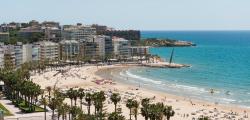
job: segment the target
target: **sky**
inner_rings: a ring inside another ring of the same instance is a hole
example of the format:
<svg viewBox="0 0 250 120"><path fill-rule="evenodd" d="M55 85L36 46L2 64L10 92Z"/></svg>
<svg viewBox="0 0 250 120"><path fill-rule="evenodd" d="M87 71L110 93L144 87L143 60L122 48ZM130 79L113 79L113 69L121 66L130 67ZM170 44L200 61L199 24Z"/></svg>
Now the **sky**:
<svg viewBox="0 0 250 120"><path fill-rule="evenodd" d="M118 29L156 30L250 30L250 0L0 0L0 23L16 21L17 22L27 22L31 20L46 21L57 21L63 24L74 24L78 23L89 24L97 24L106 25Z"/></svg>

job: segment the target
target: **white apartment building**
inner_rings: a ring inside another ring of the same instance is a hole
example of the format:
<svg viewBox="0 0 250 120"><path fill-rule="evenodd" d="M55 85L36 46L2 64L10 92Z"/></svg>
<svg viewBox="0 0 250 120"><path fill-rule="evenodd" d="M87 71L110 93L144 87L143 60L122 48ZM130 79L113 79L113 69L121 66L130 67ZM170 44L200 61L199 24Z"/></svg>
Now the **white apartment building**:
<svg viewBox="0 0 250 120"><path fill-rule="evenodd" d="M23 62L23 52L22 45L23 44L19 43L18 44L14 46L15 56L15 67L18 68L20 67Z"/></svg>
<svg viewBox="0 0 250 120"><path fill-rule="evenodd" d="M123 38L121 38L113 37L112 40L113 42L114 54L116 58L129 58L130 56L130 45L129 41Z"/></svg>
<svg viewBox="0 0 250 120"><path fill-rule="evenodd" d="M40 59L40 45L38 44L33 44L32 47L32 61L39 61Z"/></svg>
<svg viewBox="0 0 250 120"><path fill-rule="evenodd" d="M15 49L14 45L5 45L3 46L2 46L4 53L4 57L7 56L9 56L9 58L8 58L12 64L12 67L15 67L16 62L15 55L16 57L15 53Z"/></svg>
<svg viewBox="0 0 250 120"><path fill-rule="evenodd" d="M41 41L40 43L39 41L40 49L40 60L43 61L48 60L46 59L51 60L57 60L59 56L59 44L57 43L52 42L48 41Z"/></svg>
<svg viewBox="0 0 250 120"><path fill-rule="evenodd" d="M70 25L72 26L67 26L63 28L62 35L63 38L67 40L78 40L82 41L91 36L97 35L96 34L96 29L90 26L76 26Z"/></svg>
<svg viewBox="0 0 250 120"><path fill-rule="evenodd" d="M100 57L105 57L105 36L95 36L94 41L97 43L99 51L98 49L98 52Z"/></svg>
<svg viewBox="0 0 250 120"><path fill-rule="evenodd" d="M22 51L23 50L22 54L23 52L22 56L23 54L22 59L23 57L22 63L28 62L32 61L32 44L24 44L23 47Z"/></svg>

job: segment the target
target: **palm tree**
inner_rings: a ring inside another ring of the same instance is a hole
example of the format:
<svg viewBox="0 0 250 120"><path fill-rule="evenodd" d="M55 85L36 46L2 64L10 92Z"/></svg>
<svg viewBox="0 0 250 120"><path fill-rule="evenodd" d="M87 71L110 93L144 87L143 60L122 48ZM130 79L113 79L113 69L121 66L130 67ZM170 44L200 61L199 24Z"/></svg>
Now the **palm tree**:
<svg viewBox="0 0 250 120"><path fill-rule="evenodd" d="M117 103L120 102L121 98L118 93L113 93L110 98L110 100L114 103L115 107L115 114L117 110Z"/></svg>
<svg viewBox="0 0 250 120"><path fill-rule="evenodd" d="M148 111L150 120L162 120L163 119L163 115L164 107L163 103L158 103L154 104L150 104L149 107Z"/></svg>
<svg viewBox="0 0 250 120"><path fill-rule="evenodd" d="M102 110L103 106L103 102L106 100L105 95L106 94L102 91L98 92L97 92L93 94L93 98L95 109L95 115L101 116L100 117L101 120L103 115L102 113L103 111Z"/></svg>
<svg viewBox="0 0 250 120"><path fill-rule="evenodd" d="M57 107L59 108L57 108L58 114L58 120L59 120L60 116L62 116L62 120L65 120L67 118L65 117L67 113L67 111L68 107L67 109L68 105L64 103L65 104L63 104Z"/></svg>
<svg viewBox="0 0 250 120"><path fill-rule="evenodd" d="M49 104L51 100L51 95L52 87L51 86L47 86L46 89L48 92L49 94L48 98L49 96Z"/></svg>
<svg viewBox="0 0 250 120"><path fill-rule="evenodd" d="M80 105L82 111L82 100L85 95L84 91L85 90L81 88L79 89L78 90L78 94L80 101Z"/></svg>
<svg viewBox="0 0 250 120"><path fill-rule="evenodd" d="M137 120L138 110L139 106L139 102L135 100L132 102L133 110L133 112L135 120Z"/></svg>
<svg viewBox="0 0 250 120"><path fill-rule="evenodd" d="M54 98L53 97L48 105L49 107L52 111L52 120L54 119L54 112L57 107L57 100Z"/></svg>
<svg viewBox="0 0 250 120"><path fill-rule="evenodd" d="M74 92L73 88L71 88L66 92L68 93L66 93L69 98L70 98L71 102L71 107L72 107L74 95L73 90Z"/></svg>
<svg viewBox="0 0 250 120"><path fill-rule="evenodd" d="M209 117L203 117L205 116L198 118L198 120L209 120Z"/></svg>
<svg viewBox="0 0 250 120"><path fill-rule="evenodd" d="M163 113L164 113L164 114L167 118L167 120L170 120L170 117L174 116L175 113L173 109L172 110L172 106L165 106Z"/></svg>
<svg viewBox="0 0 250 120"><path fill-rule="evenodd" d="M108 115L108 120L125 120L125 117L122 115L115 112L111 113Z"/></svg>
<svg viewBox="0 0 250 120"><path fill-rule="evenodd" d="M77 120L77 116L81 113L82 113L81 109L76 106L72 106L74 107L71 107L70 112L72 114L72 118L73 120Z"/></svg>
<svg viewBox="0 0 250 120"><path fill-rule="evenodd" d="M73 98L75 102L75 107L77 104L78 91L77 90L73 90Z"/></svg>
<svg viewBox="0 0 250 120"><path fill-rule="evenodd" d="M44 96L41 100L41 104L44 105L44 116L45 114L44 120L46 120L47 115L46 117L46 111L47 113L46 107L48 104L48 102L46 98Z"/></svg>
<svg viewBox="0 0 250 120"><path fill-rule="evenodd" d="M142 116L146 117L145 118L145 120L148 120L149 116L149 111L148 113L149 109L148 111L149 107L150 99L148 98L144 98L143 100L142 98L141 105L142 105L141 112Z"/></svg>
<svg viewBox="0 0 250 120"><path fill-rule="evenodd" d="M131 110L133 107L133 100L132 99L128 99L126 103L126 107L129 108L130 112L129 117L130 115L130 119L128 120L131 120Z"/></svg>
<svg viewBox="0 0 250 120"><path fill-rule="evenodd" d="M85 97L85 101L87 102L88 106L88 115L90 115L90 110L92 99L92 94L88 93L87 93Z"/></svg>

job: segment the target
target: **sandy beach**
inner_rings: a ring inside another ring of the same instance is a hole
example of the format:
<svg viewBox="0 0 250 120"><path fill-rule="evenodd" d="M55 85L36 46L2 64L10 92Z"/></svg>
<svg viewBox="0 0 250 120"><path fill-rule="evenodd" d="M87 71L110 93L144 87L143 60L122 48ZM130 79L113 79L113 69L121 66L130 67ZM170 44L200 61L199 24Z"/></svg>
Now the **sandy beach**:
<svg viewBox="0 0 250 120"><path fill-rule="evenodd" d="M118 65L112 65L108 66L85 66L79 67L73 66L69 66L55 70L48 69L47 71L41 74L37 73L32 73L31 79L32 81L41 85L42 89L46 88L48 86L54 86L62 90L66 90L72 87L79 88L79 87L83 88L87 91L105 91L106 95L110 96L112 92L120 93L122 100L119 104L118 107L122 109L123 115L129 118L129 109L125 105L126 100L129 98L133 98L139 100L146 98L151 98L155 102L162 102L167 105L171 105L175 111L176 115L170 119L175 120L192 120L193 118L197 119L199 116L204 115L209 117L214 120L249 120L248 115L250 114L250 110L246 108L242 108L234 105L222 105L204 101L192 99L180 96L173 95L162 92L140 87L136 85L125 84L114 79L109 75L103 76L102 73L109 71L114 71L119 72L119 69L126 69L132 66ZM114 111L114 105L108 98L106 101L104 110L108 112ZM142 120L144 119L140 114L137 120ZM57 71L60 70L66 71L62 74ZM66 99L65 102L70 103L70 99ZM85 112L87 107L83 107ZM94 107L91 107L93 113Z"/></svg>

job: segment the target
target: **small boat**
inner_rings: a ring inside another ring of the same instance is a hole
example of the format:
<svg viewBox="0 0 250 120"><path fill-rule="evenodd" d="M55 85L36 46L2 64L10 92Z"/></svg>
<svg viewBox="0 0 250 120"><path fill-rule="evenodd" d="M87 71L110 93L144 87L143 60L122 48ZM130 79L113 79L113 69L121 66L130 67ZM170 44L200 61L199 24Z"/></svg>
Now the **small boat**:
<svg viewBox="0 0 250 120"><path fill-rule="evenodd" d="M169 64L171 64L173 59L174 49L173 47L171 54L170 61L169 59Z"/></svg>

